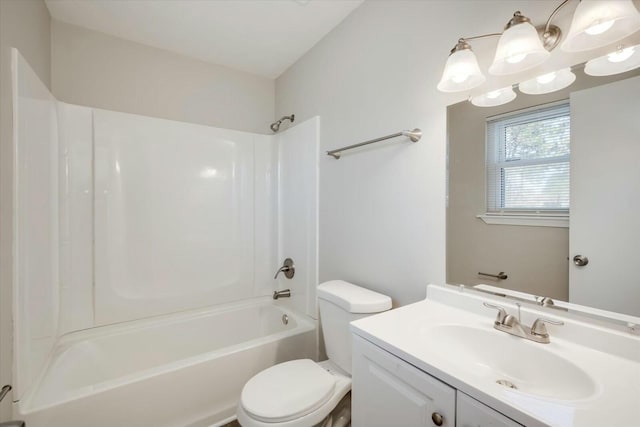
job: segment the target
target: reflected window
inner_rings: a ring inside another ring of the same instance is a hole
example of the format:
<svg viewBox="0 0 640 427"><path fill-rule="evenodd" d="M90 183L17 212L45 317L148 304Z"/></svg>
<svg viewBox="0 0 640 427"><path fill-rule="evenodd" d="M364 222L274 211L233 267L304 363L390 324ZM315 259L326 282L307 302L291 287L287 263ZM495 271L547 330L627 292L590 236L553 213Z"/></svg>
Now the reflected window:
<svg viewBox="0 0 640 427"><path fill-rule="evenodd" d="M486 152L487 212L504 212L534 214L565 213L569 212L570 146L570 110L568 101L562 102L490 118L487 121Z"/></svg>

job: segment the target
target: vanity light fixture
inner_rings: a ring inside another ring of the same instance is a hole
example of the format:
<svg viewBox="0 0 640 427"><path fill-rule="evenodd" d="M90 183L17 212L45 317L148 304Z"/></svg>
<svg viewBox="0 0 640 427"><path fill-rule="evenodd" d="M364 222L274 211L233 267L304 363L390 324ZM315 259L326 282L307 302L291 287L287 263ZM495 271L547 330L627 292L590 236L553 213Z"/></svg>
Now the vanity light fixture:
<svg viewBox="0 0 640 427"><path fill-rule="evenodd" d="M559 70L544 74L523 82L519 83L519 90L523 93L533 95L544 94L549 93L563 89L572 84L576 80L576 75L568 68Z"/></svg>
<svg viewBox="0 0 640 427"><path fill-rule="evenodd" d="M550 56L550 52L558 45L562 35L561 29L551 23L556 14L571 0L563 0L550 15L545 24L534 28L529 18L516 11L502 33L494 33L460 38L452 50L445 66L442 78L437 86L439 90L445 92L456 92L467 91L484 84L485 78L478 65L478 61L470 46L469 41L482 38L496 36L500 37L493 62L489 69L490 73L496 75L506 75L528 70L542 63ZM598 48L622 39L640 30L640 14L632 0L581 0L574 14L569 33L562 46L563 50L574 52ZM567 81L559 79L555 84ZM563 72L565 78L571 76ZM594 68L599 69L598 62ZM634 55L630 57L636 60Z"/></svg>
<svg viewBox="0 0 640 427"><path fill-rule="evenodd" d="M513 17L507 24L504 31L500 37L493 62L489 69L490 73L496 75L505 75L520 72L534 67L545 61L551 54L546 50L536 29L531 23L530 19L523 15L518 11L514 13Z"/></svg>
<svg viewBox="0 0 640 427"><path fill-rule="evenodd" d="M591 60L586 63L584 70L586 74L593 76L604 76L617 74L632 70L640 67L640 45L627 47L619 46L615 51L603 56Z"/></svg>
<svg viewBox="0 0 640 427"><path fill-rule="evenodd" d="M457 44L451 51L446 63L442 78L437 87L441 92L453 92L472 89L482 84L486 80L478 65L477 59L466 39L459 39Z"/></svg>
<svg viewBox="0 0 640 427"><path fill-rule="evenodd" d="M636 8L632 0L582 0L575 11L569 32L566 39L561 46L563 50L569 52L578 52L598 48L620 40L640 30L640 13Z"/></svg>
<svg viewBox="0 0 640 427"><path fill-rule="evenodd" d="M536 66L547 59L550 51L556 47L561 37L561 29L550 22L557 13L569 0L564 0L552 13L547 20L546 24L537 28L532 25L530 19L517 10L507 24L503 33L492 33L469 37L460 38L452 50L446 64L438 89L444 92L457 92L470 90L484 83L485 78L478 65L477 59L471 48L469 41L489 37L500 37L493 63L489 69L490 74L503 75L519 72Z"/></svg>
<svg viewBox="0 0 640 427"><path fill-rule="evenodd" d="M492 91L479 96L475 96L470 98L470 102L474 105L480 107L492 107L502 105L512 101L516 98L516 94L511 86Z"/></svg>

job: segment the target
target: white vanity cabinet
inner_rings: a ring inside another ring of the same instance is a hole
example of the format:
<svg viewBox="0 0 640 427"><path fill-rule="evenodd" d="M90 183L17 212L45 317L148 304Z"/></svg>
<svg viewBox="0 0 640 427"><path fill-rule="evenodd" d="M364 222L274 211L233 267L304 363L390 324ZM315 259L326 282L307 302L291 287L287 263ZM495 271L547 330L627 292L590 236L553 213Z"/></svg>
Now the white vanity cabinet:
<svg viewBox="0 0 640 427"><path fill-rule="evenodd" d="M521 425L430 375L358 336L353 334L352 399L352 427L388 427L392 426L425 427L441 426L452 427L521 427Z"/></svg>
<svg viewBox="0 0 640 427"><path fill-rule="evenodd" d="M463 393L458 390L456 406L457 427L521 427L523 426L500 413Z"/></svg>
<svg viewBox="0 0 640 427"><path fill-rule="evenodd" d="M446 427L455 427L455 409L456 393L455 389L361 338L354 335L353 343L352 386L352 427L380 427L403 426L411 427L440 425ZM442 420L440 424L433 423L432 416L437 421Z"/></svg>

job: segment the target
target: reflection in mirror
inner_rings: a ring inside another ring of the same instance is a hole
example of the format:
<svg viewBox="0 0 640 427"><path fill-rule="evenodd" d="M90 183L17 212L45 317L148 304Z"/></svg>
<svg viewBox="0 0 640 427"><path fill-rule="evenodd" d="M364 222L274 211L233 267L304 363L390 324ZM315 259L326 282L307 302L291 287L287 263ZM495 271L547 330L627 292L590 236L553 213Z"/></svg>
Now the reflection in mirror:
<svg viewBox="0 0 640 427"><path fill-rule="evenodd" d="M587 317L593 323L635 335L640 335L640 317L604 310L586 306L578 305L563 301L554 300L548 297L542 297L489 285L481 284L468 288L463 285L458 289L464 292L470 292L482 294L486 294L505 298L507 301L511 301L525 305L535 305L537 309L549 312L550 315L558 314L559 310L565 316L575 317L579 319Z"/></svg>
<svg viewBox="0 0 640 427"><path fill-rule="evenodd" d="M581 67L575 67L576 81L566 89L542 95L527 95L519 91L517 99L507 104L483 109L466 102L448 106L448 141L447 283L469 285L484 284L640 317L640 283L633 259L640 236L640 222L635 220L640 210L640 168L636 165L640 154L640 69L606 77L586 76Z"/></svg>

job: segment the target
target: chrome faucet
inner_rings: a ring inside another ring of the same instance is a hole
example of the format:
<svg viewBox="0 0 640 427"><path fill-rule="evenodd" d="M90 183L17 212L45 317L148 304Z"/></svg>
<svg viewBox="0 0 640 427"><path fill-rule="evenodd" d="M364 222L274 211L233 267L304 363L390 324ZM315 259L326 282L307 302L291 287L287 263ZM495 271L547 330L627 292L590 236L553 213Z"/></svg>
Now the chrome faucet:
<svg viewBox="0 0 640 427"><path fill-rule="evenodd" d="M521 324L520 319L507 313L503 307L483 302L484 306L489 308L498 310L496 318L494 322L494 328L500 331L536 342L545 344L550 342L549 334L546 328L545 323L556 325L564 325L564 322L543 318L539 318L534 321L530 328Z"/></svg>
<svg viewBox="0 0 640 427"><path fill-rule="evenodd" d="M280 298L287 298L291 297L291 293L290 289L284 289L286 290L278 291L274 291L273 298L275 300L279 299Z"/></svg>

